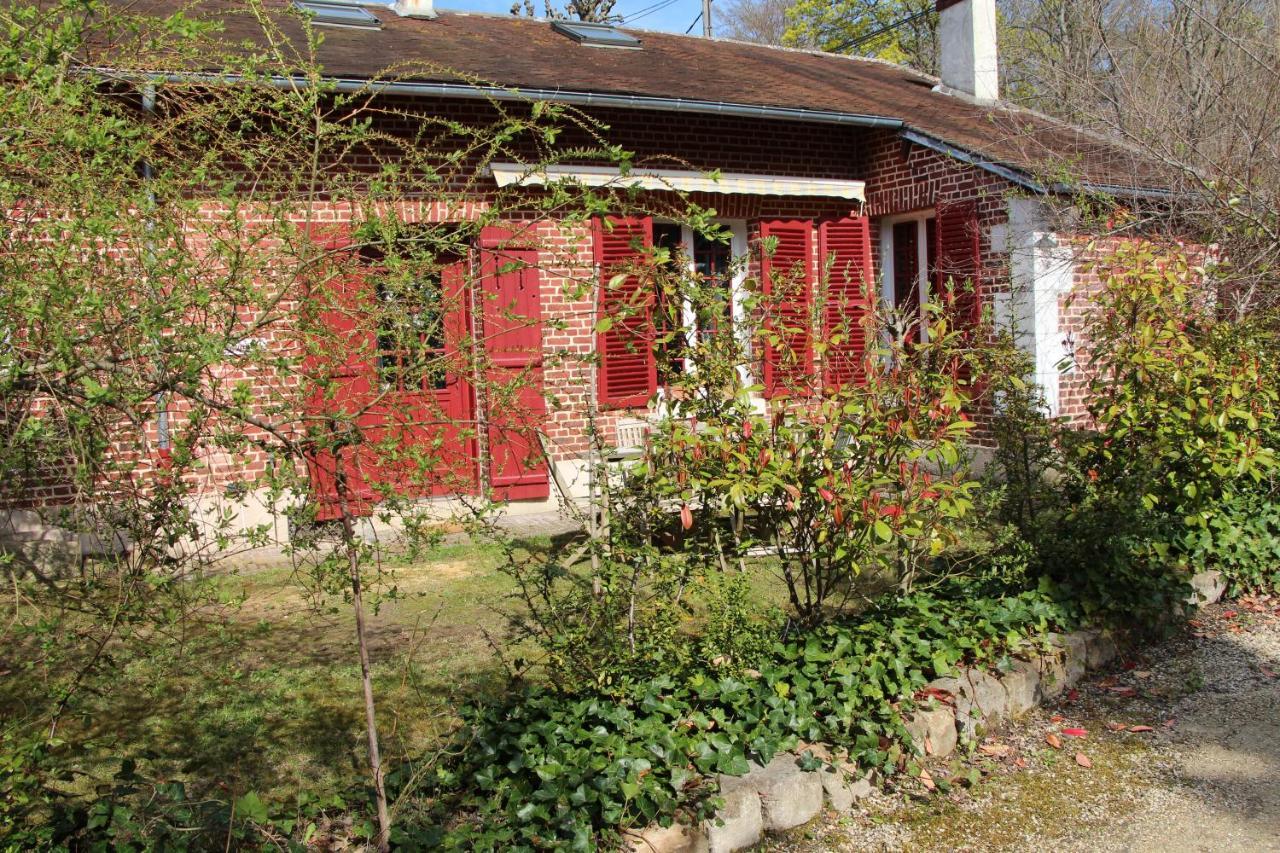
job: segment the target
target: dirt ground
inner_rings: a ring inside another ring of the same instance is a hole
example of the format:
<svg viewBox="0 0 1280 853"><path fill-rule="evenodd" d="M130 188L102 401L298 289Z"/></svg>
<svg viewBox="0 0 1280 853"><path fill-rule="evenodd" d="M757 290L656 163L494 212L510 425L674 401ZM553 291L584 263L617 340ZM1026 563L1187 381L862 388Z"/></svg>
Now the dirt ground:
<svg viewBox="0 0 1280 853"><path fill-rule="evenodd" d="M929 766L927 780L910 779L873 797L851 815L828 815L762 850L809 851L1280 851L1280 599L1256 598L1206 608L1186 633L1089 677L1058 703L988 734L964 756Z"/></svg>

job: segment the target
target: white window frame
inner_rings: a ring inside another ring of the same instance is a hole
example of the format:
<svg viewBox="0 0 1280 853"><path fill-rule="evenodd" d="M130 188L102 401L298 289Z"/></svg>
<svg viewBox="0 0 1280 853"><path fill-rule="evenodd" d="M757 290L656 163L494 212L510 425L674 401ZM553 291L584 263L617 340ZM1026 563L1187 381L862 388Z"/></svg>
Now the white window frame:
<svg viewBox="0 0 1280 853"><path fill-rule="evenodd" d="M895 281L893 235L894 226L906 222L917 222L917 256L918 282L922 313L931 303L932 297L928 264L928 241L927 221L936 218L936 209L930 209L882 217L879 220L879 237L881 280L881 297L887 307L895 305ZM922 321L921 340L928 340L928 324Z"/></svg>
<svg viewBox="0 0 1280 853"><path fill-rule="evenodd" d="M730 257L736 263L746 256L748 250L747 223L746 219L715 219L714 223L730 232ZM739 265L730 281L730 302L731 320L738 328L746 312L745 305L748 295L744 286L747 276L745 265ZM690 274L694 269L694 232L688 225L681 225L681 242ZM686 302L683 311L683 321L686 328L688 344L692 347L697 344L696 316L692 305ZM743 344L749 362L751 343L750 336L744 334ZM743 366L743 377L747 384L752 384L749 369ZM674 224L668 220L655 219L655 223ZM685 368L687 372L692 370L692 366L686 363Z"/></svg>

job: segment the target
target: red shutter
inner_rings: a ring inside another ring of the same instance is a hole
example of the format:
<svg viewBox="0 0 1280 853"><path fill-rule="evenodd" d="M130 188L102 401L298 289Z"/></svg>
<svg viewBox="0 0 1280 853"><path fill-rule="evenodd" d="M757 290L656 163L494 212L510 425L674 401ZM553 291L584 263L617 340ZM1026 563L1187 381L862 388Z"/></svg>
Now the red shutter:
<svg viewBox="0 0 1280 853"><path fill-rule="evenodd" d="M481 235L481 340L487 359L489 480L496 499L508 500L546 499L549 495L548 467L539 436L546 417L546 402L543 393L543 357L538 250L511 244L511 234L503 228L484 228Z"/></svg>
<svg viewBox="0 0 1280 853"><path fill-rule="evenodd" d="M764 357L764 383L766 396L802 389L803 379L813 372L811 310L814 275L811 250L813 225L809 220L782 220L760 222L761 239L776 238L776 246L772 254L763 253L761 262L764 294L778 298L770 307L769 328L781 338L778 346L766 346Z"/></svg>
<svg viewBox="0 0 1280 853"><path fill-rule="evenodd" d="M869 220L864 217L850 217L823 221L819 228L819 262L828 277L823 315L823 336L827 346L825 360L824 383L833 389L851 381L861 385L865 380L866 318L870 308L873 278Z"/></svg>
<svg viewBox="0 0 1280 853"><path fill-rule="evenodd" d="M352 256L353 242L347 225L314 224L307 235L324 251L308 287L309 309L318 308L317 322L325 331L318 350L307 357L302 371L316 383L308 398L305 413L310 430L324 431L328 422L364 428L369 418L367 408L377 391L371 380L374 342L372 330L358 321L369 296L367 284ZM338 479L342 480L348 515L368 515L378 497L365 476L359 447L312 447L304 454L319 522L341 518L343 511Z"/></svg>
<svg viewBox="0 0 1280 853"><path fill-rule="evenodd" d="M609 286L614 277L636 263L653 244L652 217L610 218L594 220L594 252L601 285L601 317L612 320L612 327L598 335L598 350L600 357L599 403L615 406L644 406L656 390L657 379L652 316L653 298L641 276L631 273L616 287Z"/></svg>
<svg viewBox="0 0 1280 853"><path fill-rule="evenodd" d="M981 303L979 295L980 269L980 235L975 201L940 203L937 208L936 245L935 251L937 263L932 284L941 304L954 328L966 330L976 327L981 317Z"/></svg>

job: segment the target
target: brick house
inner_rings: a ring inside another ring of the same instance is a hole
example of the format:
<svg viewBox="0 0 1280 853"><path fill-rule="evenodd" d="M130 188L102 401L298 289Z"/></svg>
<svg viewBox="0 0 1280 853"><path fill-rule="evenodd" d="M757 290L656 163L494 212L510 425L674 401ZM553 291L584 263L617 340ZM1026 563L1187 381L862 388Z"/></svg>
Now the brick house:
<svg viewBox="0 0 1280 853"><path fill-rule="evenodd" d="M429 1L328 5L299 0L325 34L319 58L338 89L355 91L396 58L422 58L457 73L424 74L379 84L382 98L407 99L445 117L474 118L492 100L534 99L575 105L609 126L609 140L646 159L679 159L684 168L636 169L629 180L658 192L674 186L715 211L732 236L731 246L706 243L688 229L643 217L577 231L579 274L601 278L641 242L680 245L692 261L713 272L734 255L752 255L750 272L770 278L755 249L761 236L778 238L777 257L800 263L813 278L827 254L858 269L884 301L906 307L935 298L943 274L973 280L978 304L1013 331L1032 358L1052 414L1070 416L1082 412L1082 382L1075 371L1079 317L1068 312L1068 296L1089 284L1079 249L1089 236L1061 215L1062 200L1080 189L1126 201L1157 202L1168 195L1157 169L1123 145L998 100L994 0L941 0L941 80L881 61L655 32L433 10ZM513 502L513 512L550 509L559 498L581 493L586 454L586 388L597 385L606 443L626 444L628 427L644 421L659 386L653 347L628 345L626 323L597 336L589 297L574 303L545 263L532 256L528 269L502 283L531 316L568 318L554 329L509 347L527 361L539 351L579 351L596 359L548 364L541 381L559 397L543 422L552 469L530 460L526 439L492 440L483 464L470 445L459 449L482 481ZM618 178L617 173L589 164L531 177L517 164L498 164L489 179L497 186L570 178L587 183ZM222 18L229 38L242 36L234 2L204 0L195 13ZM464 383L457 383L451 403L464 421L478 414ZM168 12L184 4L146 0L140 5ZM221 479L254 467L234 462ZM284 19L283 32L299 35L298 22ZM224 482L212 482L213 505Z"/></svg>

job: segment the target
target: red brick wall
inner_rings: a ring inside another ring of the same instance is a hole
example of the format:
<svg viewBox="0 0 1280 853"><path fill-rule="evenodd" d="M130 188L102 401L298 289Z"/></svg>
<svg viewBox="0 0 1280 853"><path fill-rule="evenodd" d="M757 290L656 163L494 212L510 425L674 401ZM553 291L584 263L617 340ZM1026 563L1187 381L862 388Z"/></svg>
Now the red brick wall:
<svg viewBox="0 0 1280 853"><path fill-rule="evenodd" d="M1014 188L1000 178L902 140L890 131L725 117L601 110L593 115L607 127L599 131L610 141L636 153L636 163L657 166L824 178L861 179L867 183L867 214L873 218L872 243L877 269L879 249L878 217L934 207L939 201L977 199L982 237L983 276L979 286L985 302L1007 279L1005 258L991 250L990 228L1005 221L1005 198ZM588 449L586 406L594 368L587 363L595 340L592 298L568 296L573 281L592 275L592 246L588 227L538 220L531 224L542 248L541 294L543 317L557 321L544 335L544 349L550 357L544 380L557 396L546 428L557 458L574 458ZM770 218L814 218L848 215L854 205L849 201L709 194L696 194L692 201L713 209L723 218L746 219L749 241L757 238L756 220ZM211 490L263 473L272 458L261 449L232 460L210 452L207 482ZM405 218L423 221L456 221L476 218L487 206L487 197L450 207L407 200L399 206ZM495 115L490 105L461 101L418 102L415 107L431 106L443 116L465 122L485 122ZM229 365L222 369L222 379L252 381L266 398L272 383L296 383L297 377L248 375ZM338 223L352 219L352 210L345 205L322 203L313 210L313 220ZM382 114L380 129L405 139L415 130L391 109ZM371 169L394 148L354 154L350 165L357 170ZM599 420L606 444L613 440L613 423L630 412L606 411ZM557 142L562 146L591 145L590 133L572 128ZM259 334L272 347L289 338L286 329ZM181 430L181 417L173 417L173 430Z"/></svg>

